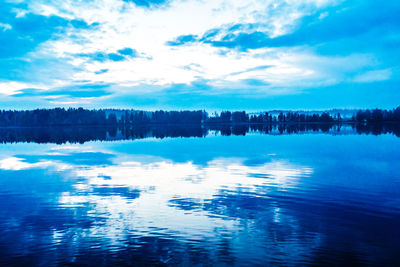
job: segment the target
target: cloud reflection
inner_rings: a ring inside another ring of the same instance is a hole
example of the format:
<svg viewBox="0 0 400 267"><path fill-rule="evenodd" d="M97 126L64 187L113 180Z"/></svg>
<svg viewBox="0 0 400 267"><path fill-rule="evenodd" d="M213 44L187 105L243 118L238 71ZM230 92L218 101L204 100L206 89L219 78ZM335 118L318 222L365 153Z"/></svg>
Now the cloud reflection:
<svg viewBox="0 0 400 267"><path fill-rule="evenodd" d="M101 232L109 237L113 238L133 232L148 233L154 232L168 234L179 233L179 236L192 239L196 238L213 237L217 228L234 230L239 227L238 222L214 213L212 209L201 208L190 209L190 207L183 209L176 205L170 204L179 199L189 199L187 205L196 207L195 199L198 207L202 207L208 202L220 194L222 190L240 191L240 194L256 196L267 196L270 190L284 190L295 187L299 178L312 175L313 170L307 167L297 166L286 162L274 161L255 166L249 166L243 165L243 159L234 159L221 158L209 161L205 167L188 162L182 163L176 163L166 160L148 163L142 163L138 161L125 161L109 166L93 166L75 169L77 175L86 179L77 184L75 193L66 192L59 198L60 205L69 207L86 205L94 216L104 215L106 223L100 227L96 227L94 234ZM112 191L137 192L137 197L132 198L122 194L96 194L99 188Z"/></svg>
<svg viewBox="0 0 400 267"><path fill-rule="evenodd" d="M1 160L0 161L0 169L7 170L15 170L13 171L40 168L47 168L53 166L53 167L57 167L56 169L60 171L71 167L66 164L61 163L57 163L50 161L44 160L46 161L41 161L33 163L26 162L25 159L16 157L8 157Z"/></svg>
<svg viewBox="0 0 400 267"><path fill-rule="evenodd" d="M234 194L239 199L246 195L249 199L268 197L269 192L277 190L283 191L297 187L299 178L311 176L313 168L292 164L286 161L270 159L265 163L245 165L247 159L239 158L216 158L203 165L197 165L190 161L179 163L167 159L145 157L142 162L137 155L113 154L107 151L99 152L91 151L90 147L68 146L56 151L52 148L38 155L25 155L11 156L0 160L0 169L16 171L34 169L45 169L68 174L69 177L76 177L72 185L74 189L60 194L57 205L61 208L74 209L84 209L86 214L95 222L86 231L86 236L96 237L100 235L116 242L133 233L144 235L177 235L185 239L194 239L215 238L215 231L229 232L241 228L241 222L211 206L213 201L220 201L220 195ZM56 231L54 236L59 240L62 233ZM278 212L273 213L274 219L279 217ZM79 160L83 156L92 160ZM276 211L279 209L269 207Z"/></svg>

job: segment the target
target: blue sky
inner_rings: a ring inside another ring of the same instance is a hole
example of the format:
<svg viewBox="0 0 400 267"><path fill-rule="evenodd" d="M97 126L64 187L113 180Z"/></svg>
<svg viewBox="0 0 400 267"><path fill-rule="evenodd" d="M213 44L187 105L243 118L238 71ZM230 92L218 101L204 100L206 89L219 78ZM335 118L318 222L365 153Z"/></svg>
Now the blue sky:
<svg viewBox="0 0 400 267"><path fill-rule="evenodd" d="M149 109L245 109L250 110L281 109L371 108L375 107L390 108L400 105L399 79L400 41L400 0L379 1L371 0L252 0L248 1L230 0L82 0L76 1L54 0L10 1L0 0L0 107L5 108L29 108L63 106L79 106L91 108L115 107Z"/></svg>

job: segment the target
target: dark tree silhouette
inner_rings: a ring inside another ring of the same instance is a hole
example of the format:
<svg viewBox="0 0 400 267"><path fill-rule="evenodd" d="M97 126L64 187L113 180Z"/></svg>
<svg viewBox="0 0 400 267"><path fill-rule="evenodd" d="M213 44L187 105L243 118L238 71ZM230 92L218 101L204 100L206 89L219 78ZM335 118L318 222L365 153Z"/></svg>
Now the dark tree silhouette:
<svg viewBox="0 0 400 267"><path fill-rule="evenodd" d="M123 125L127 126L150 125L171 125L175 124L186 125L201 125L224 124L228 125L255 124L288 124L311 123L331 123L331 124L356 122L357 123L381 123L385 122L400 123L400 107L392 110L383 110L379 109L369 110L360 110L350 119L344 119L340 113L332 114L328 112L309 113L303 112L284 111L276 112L266 112L250 115L243 111L222 111L220 114L216 113L210 117L207 112L199 110L195 111L168 111L160 110L156 111L124 110L115 109L109 110L89 110L81 108L69 108L41 109L20 111L12 110L4 110L0 111L0 127L17 127L70 126L118 126Z"/></svg>

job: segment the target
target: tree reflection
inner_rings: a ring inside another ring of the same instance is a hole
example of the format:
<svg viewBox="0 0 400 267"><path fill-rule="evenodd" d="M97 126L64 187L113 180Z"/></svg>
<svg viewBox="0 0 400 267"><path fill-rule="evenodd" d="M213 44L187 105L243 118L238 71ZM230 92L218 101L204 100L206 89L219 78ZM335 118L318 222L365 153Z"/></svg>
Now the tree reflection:
<svg viewBox="0 0 400 267"><path fill-rule="evenodd" d="M89 141L97 141L130 140L148 138L156 138L161 139L169 137L206 137L211 131L224 136L239 135L243 136L249 133L253 133L277 135L317 133L323 133L335 135L344 133L343 129L347 129L346 133L359 134L371 134L375 135L386 134L393 134L400 137L400 125L393 123L366 123L344 124L325 123L323 124L267 124L219 125L217 124L205 126L176 125L154 126L139 126L133 127L129 126L87 127L47 127L25 128L0 128L0 143L32 142L39 143L54 143L58 144L67 143L83 143Z"/></svg>

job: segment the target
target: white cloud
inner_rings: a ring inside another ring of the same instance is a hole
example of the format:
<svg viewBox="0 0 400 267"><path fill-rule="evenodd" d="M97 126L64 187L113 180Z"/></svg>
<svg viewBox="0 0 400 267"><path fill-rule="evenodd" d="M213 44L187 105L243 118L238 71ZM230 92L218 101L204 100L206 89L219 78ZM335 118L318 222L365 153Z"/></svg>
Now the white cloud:
<svg viewBox="0 0 400 267"><path fill-rule="evenodd" d="M12 26L8 24L4 23L0 23L0 29L3 31L11 30L12 28Z"/></svg>
<svg viewBox="0 0 400 267"><path fill-rule="evenodd" d="M189 0L173 0L169 4L147 9L121 0L93 0L87 1L35 0L27 3L26 10L12 9L17 17L30 17L26 14L56 15L69 19L84 20L90 27L76 28L72 26L55 31L49 40L38 45L35 50L15 60L11 66L9 81L0 80L0 92L3 96L3 105L8 107L65 106L77 106L96 107L100 106L135 105L146 108L150 105L161 105L169 99L180 99L180 93L198 94L199 105L211 105L209 101L202 101L209 96L267 98L274 96L284 99L281 95L311 93L321 87L353 83L365 83L394 79L396 70L385 63L387 56L373 47L359 50L361 54L354 54L354 49L345 54L340 46L337 55L323 53L335 53L334 49L325 49L337 41L335 35L316 46L311 35L311 45L249 49L245 51L234 48L215 47L210 44L193 42L183 46L167 46L167 42L183 35L193 35L202 36L211 29L220 29L216 41L230 32L235 34L261 32L268 37L275 37L300 30L312 19L324 25L343 11L342 6L332 7L343 1L296 0ZM126 47L137 50L138 57L127 57L124 61L94 60L89 57L99 52L106 56ZM68 91L83 84L104 84L108 86L104 93L97 91L91 95L89 86L84 98L77 94L68 94ZM13 95L28 88L66 90L65 94L37 94L16 99ZM2 22L0 31L10 32L14 30ZM231 27L235 25L241 25L236 31ZM14 77L23 77L17 81L12 81ZM248 102L244 101L238 105L246 106ZM175 101L169 108L179 104Z"/></svg>
<svg viewBox="0 0 400 267"><path fill-rule="evenodd" d="M8 95L12 95L16 94L20 91L24 89L39 88L44 90L48 88L46 85L40 84L33 84L21 82L12 81L9 81L5 82L0 82L0 94Z"/></svg>
<svg viewBox="0 0 400 267"><path fill-rule="evenodd" d="M368 55L361 55L342 57L327 57L317 56L308 47L286 48L265 48L243 52L213 47L208 44L192 44L185 46L167 46L166 42L173 40L178 36L191 34L200 36L210 29L232 26L236 24L254 24L255 30L264 32L273 37L287 33L294 30L302 17L312 14L329 5L335 5L339 1L317 0L292 1L254 0L250 1L232 0L209 0L195 1L175 0L163 8L149 9L138 7L131 3L113 0L79 1L66 1L55 0L34 2L30 7L32 12L48 16L55 15L71 19L81 19L89 24L100 23L89 29L69 29L66 35L49 41L41 46L41 53L52 55L75 67L74 71L66 73L64 84L73 84L83 81L95 83L110 83L115 85L110 89L120 93L138 90L161 90L172 84L189 84L200 80L205 81L216 90L229 88L233 90L246 90L250 88L272 94L287 94L290 90L294 92L303 87L328 85L344 81L347 72L352 71L347 66L364 67L372 62ZM118 50L126 47L136 49L141 56L116 62L109 60L102 62L78 55L98 53L114 53ZM248 80L258 80L264 83L258 86L246 84ZM84 100L67 100L62 103L73 104ZM358 64L345 64L355 58L362 63ZM254 69L265 64L271 67L263 69ZM57 104L62 104L57 100L50 100ZM196 68L186 67L195 64ZM98 73L106 68L107 72Z"/></svg>
<svg viewBox="0 0 400 267"><path fill-rule="evenodd" d="M392 73L391 69L385 69L381 70L375 70L366 72L356 76L354 79L355 82L358 82L363 83L368 82L383 81L387 80L391 77Z"/></svg>

